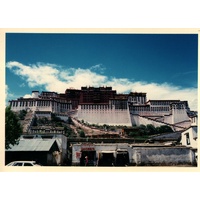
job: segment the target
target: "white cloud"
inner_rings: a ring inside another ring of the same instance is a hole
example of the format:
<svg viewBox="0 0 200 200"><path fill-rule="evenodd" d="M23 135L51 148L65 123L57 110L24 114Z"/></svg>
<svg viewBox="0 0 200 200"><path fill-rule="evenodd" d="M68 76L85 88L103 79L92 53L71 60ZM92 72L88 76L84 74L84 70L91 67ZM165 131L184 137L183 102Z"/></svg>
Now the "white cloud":
<svg viewBox="0 0 200 200"><path fill-rule="evenodd" d="M89 68L90 70L95 71L101 73L103 73L105 70L105 66L104 68L102 64L98 64L96 65L95 65Z"/></svg>
<svg viewBox="0 0 200 200"><path fill-rule="evenodd" d="M25 87L26 86L25 83L23 83L18 86L20 87Z"/></svg>
<svg viewBox="0 0 200 200"><path fill-rule="evenodd" d="M112 86L119 93L127 93L131 91L136 92L143 92L147 93L147 99L173 99L188 100L190 108L193 110L197 110L197 88L183 88L165 83L161 84L155 83L141 82L137 82L129 79L123 78L108 77L97 72L101 65L92 66L88 69L75 68L63 69L62 67L50 64L37 63L36 65L30 65L26 66L21 63L17 62L8 62L6 66L14 73L24 79L27 83L30 88L36 87L44 87L48 91L53 91L57 92L64 93L66 89L71 87L79 89L83 86L92 86L96 87L101 86ZM26 97L30 96L25 95Z"/></svg>
<svg viewBox="0 0 200 200"><path fill-rule="evenodd" d="M8 93L8 89L9 89L7 85L5 85L5 93L7 98Z"/></svg>
<svg viewBox="0 0 200 200"><path fill-rule="evenodd" d="M26 94L22 97L25 98L32 98L32 95L28 94Z"/></svg>
<svg viewBox="0 0 200 200"><path fill-rule="evenodd" d="M9 85L5 85L5 101L6 107L8 105L8 101L12 99L14 96L13 92L12 94L11 92L8 86Z"/></svg>

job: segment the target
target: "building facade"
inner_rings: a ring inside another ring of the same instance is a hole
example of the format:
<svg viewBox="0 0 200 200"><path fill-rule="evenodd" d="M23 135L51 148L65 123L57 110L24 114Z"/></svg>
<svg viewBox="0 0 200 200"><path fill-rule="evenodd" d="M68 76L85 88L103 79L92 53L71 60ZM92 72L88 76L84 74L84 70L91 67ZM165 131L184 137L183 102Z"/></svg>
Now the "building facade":
<svg viewBox="0 0 200 200"><path fill-rule="evenodd" d="M190 127L184 131L182 133L181 144L185 146L193 148L195 150L197 150L198 144L198 134L197 121L197 117L193 117L192 119L192 123Z"/></svg>
<svg viewBox="0 0 200 200"><path fill-rule="evenodd" d="M58 94L54 92L42 92L39 96L39 91L33 91L32 93L32 97L30 98L18 98L17 100L13 100L9 101L10 105L12 110L16 112L22 110L41 111L49 111L53 113L66 113L72 109L72 105L71 102L63 98L60 98Z"/></svg>
<svg viewBox="0 0 200 200"><path fill-rule="evenodd" d="M137 166L164 166L185 165L196 166L195 153L189 147L181 146L175 146L158 144L158 145L152 144L154 145L146 144L141 144L113 143L81 143L77 144L72 144L72 165L77 166Z"/></svg>
<svg viewBox="0 0 200 200"><path fill-rule="evenodd" d="M187 101L175 100L147 100L146 93L131 92L128 94L117 94L116 90L113 90L112 87L81 87L80 91L72 88L66 89L65 93L46 92L32 91L32 98L21 98L9 101L12 111L29 110L36 112L46 114L50 112L65 119L69 116L75 117L81 120L87 121L89 123L94 124L123 125L128 126L145 124L143 125L152 124L155 126L167 125L176 131L187 129L192 124L191 112Z"/></svg>

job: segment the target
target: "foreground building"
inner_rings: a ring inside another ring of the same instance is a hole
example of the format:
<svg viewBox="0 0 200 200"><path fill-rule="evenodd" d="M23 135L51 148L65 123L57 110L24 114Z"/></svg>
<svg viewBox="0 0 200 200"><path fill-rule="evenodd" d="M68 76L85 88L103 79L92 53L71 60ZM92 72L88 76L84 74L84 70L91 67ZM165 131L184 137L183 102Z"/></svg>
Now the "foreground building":
<svg viewBox="0 0 200 200"><path fill-rule="evenodd" d="M180 145L181 146L175 146L160 144L139 144L133 143L135 144L119 143L83 143L79 144L72 144L72 165L75 166L172 166L176 165L177 166L181 165L196 166L196 162L195 153L191 148Z"/></svg>
<svg viewBox="0 0 200 200"><path fill-rule="evenodd" d="M32 160L45 166L53 166L62 165L66 164L67 154L67 138L65 135L58 133L37 133L39 134L23 135L22 135L19 141L19 144L11 145L9 149L7 149L5 153L6 155L5 159L6 158L5 162L6 164L15 160Z"/></svg>
<svg viewBox="0 0 200 200"><path fill-rule="evenodd" d="M11 146L9 150L8 148L5 153L6 156L5 163L6 164L15 160L30 160L35 161L40 164L44 166L52 166L56 165L60 162L60 158L59 157L60 151L56 139L50 139L46 140L41 138L31 138L33 139L27 138L21 138L18 145Z"/></svg>
<svg viewBox="0 0 200 200"><path fill-rule="evenodd" d="M191 126L182 132L181 139L181 144L187 147L189 147L195 152L196 160L198 157L198 133L197 120L197 116L196 116L192 118L192 122Z"/></svg>

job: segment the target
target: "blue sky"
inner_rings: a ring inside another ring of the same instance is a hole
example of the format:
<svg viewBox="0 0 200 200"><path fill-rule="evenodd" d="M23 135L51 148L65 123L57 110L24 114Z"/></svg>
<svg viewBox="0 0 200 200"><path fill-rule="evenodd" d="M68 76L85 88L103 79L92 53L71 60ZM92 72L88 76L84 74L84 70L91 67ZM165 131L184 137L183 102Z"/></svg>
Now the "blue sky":
<svg viewBox="0 0 200 200"><path fill-rule="evenodd" d="M142 92L147 92L147 99L173 99L188 100L190 108L197 111L197 68L198 58L197 54L198 44L198 34L78 34L53 34L37 33L33 34L29 33L6 33L6 78L7 100L19 98L20 96L29 97L32 90L47 91L55 91L60 93L64 93L66 89L71 87L79 89L82 86L111 86L119 93L127 93L131 91Z"/></svg>

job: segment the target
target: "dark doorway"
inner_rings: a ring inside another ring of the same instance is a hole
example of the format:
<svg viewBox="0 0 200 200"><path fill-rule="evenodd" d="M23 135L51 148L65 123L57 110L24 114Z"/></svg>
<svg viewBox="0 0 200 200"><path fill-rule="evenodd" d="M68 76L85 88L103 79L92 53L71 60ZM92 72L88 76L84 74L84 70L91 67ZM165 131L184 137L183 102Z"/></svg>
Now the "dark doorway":
<svg viewBox="0 0 200 200"><path fill-rule="evenodd" d="M115 158L113 152L109 153L105 152L107 153L102 152L100 155L99 162L98 161L98 166L114 166L115 164Z"/></svg>
<svg viewBox="0 0 200 200"><path fill-rule="evenodd" d="M117 151L116 162L116 166L125 166L129 165L129 153L126 151Z"/></svg>
<svg viewBox="0 0 200 200"><path fill-rule="evenodd" d="M80 166L96 166L96 159L97 161L96 155L96 151L82 151L81 157L80 160Z"/></svg>

